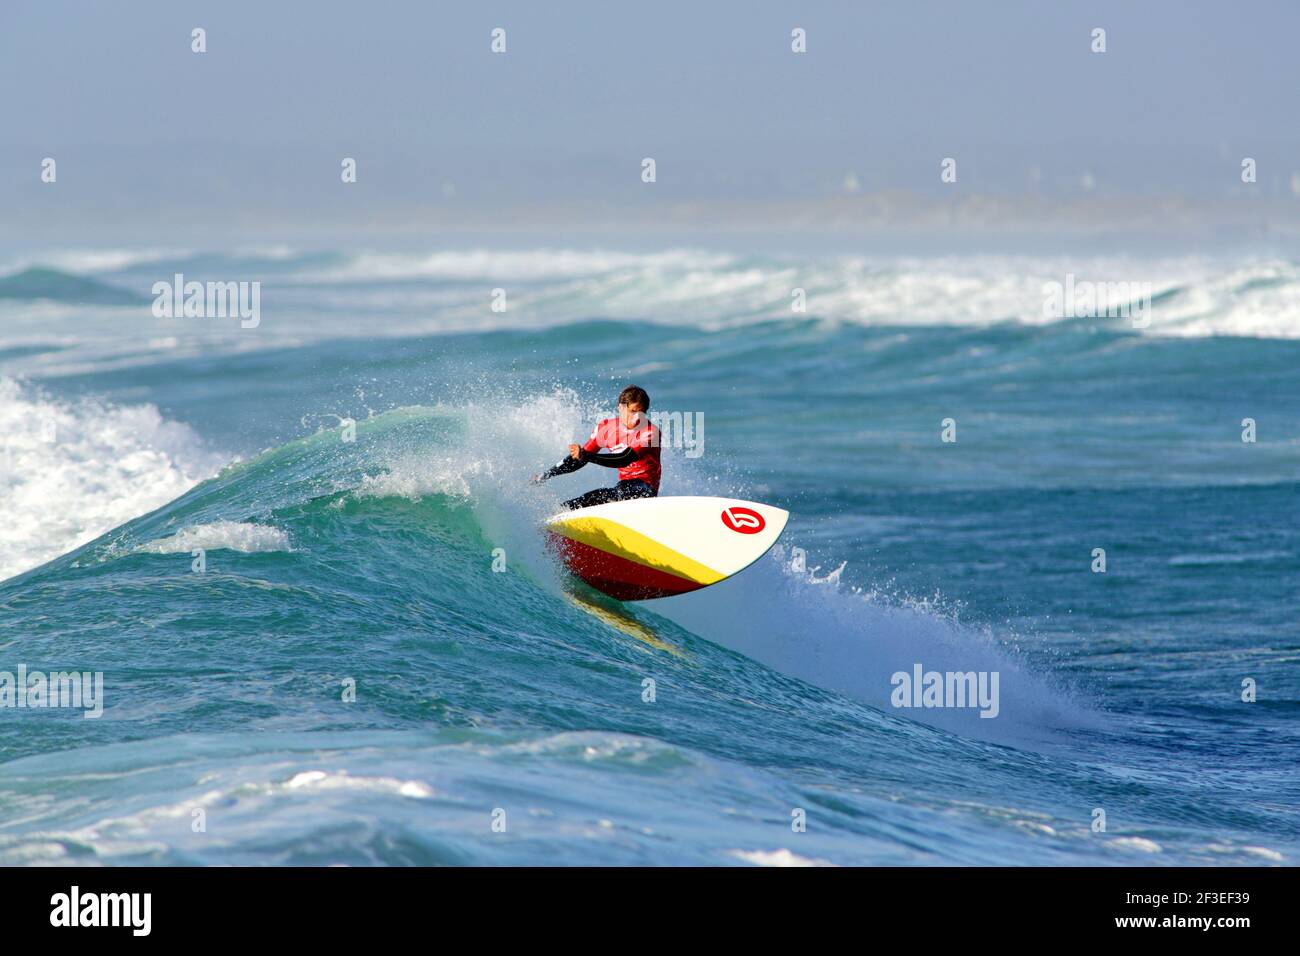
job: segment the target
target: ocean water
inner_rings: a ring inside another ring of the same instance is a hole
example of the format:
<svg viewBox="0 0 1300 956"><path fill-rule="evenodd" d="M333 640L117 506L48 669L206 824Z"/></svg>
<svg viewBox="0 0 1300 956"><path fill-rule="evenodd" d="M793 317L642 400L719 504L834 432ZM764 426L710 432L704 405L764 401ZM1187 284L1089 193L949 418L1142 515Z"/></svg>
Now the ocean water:
<svg viewBox="0 0 1300 956"><path fill-rule="evenodd" d="M44 250L0 263L0 670L103 672L102 716L71 709L0 707L0 864L1294 864L1300 853L1300 262L1282 257L825 256L815 260L673 247L653 252L550 248L356 252L282 248ZM738 577L696 594L638 605L585 607L544 549L537 528L559 500L611 479L591 468L537 487L527 481L607 413L628 381L649 389L657 412L681 413L702 445L666 448L663 494L722 494L771 502L792 512L781 546ZM1043 284L1066 277L1152 281L1152 322L1043 316ZM154 318L151 285L179 273L188 279L261 281L261 320ZM894 707L894 674L916 668L998 675L998 709ZM807 291L807 312L791 310L793 288ZM507 311L492 311L492 289L506 290Z"/></svg>

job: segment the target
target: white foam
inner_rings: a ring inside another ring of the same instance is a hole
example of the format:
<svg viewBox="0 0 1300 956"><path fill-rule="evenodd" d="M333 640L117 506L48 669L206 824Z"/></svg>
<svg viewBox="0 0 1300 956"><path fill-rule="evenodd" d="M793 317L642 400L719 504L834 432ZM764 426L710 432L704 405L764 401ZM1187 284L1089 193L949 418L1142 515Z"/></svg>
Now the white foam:
<svg viewBox="0 0 1300 956"><path fill-rule="evenodd" d="M1107 846L1124 850L1131 850L1146 853L1158 853L1163 852L1162 846L1156 842L1145 838L1137 837L1124 837L1111 840L1106 843Z"/></svg>
<svg viewBox="0 0 1300 956"><path fill-rule="evenodd" d="M418 799L426 799L434 796L436 792L421 780L401 780L390 777L352 776L345 770L333 772L311 770L299 772L281 786L286 790L308 790L313 791L336 790L354 790L393 794ZM274 790L273 785L266 790Z"/></svg>
<svg viewBox="0 0 1300 956"><path fill-rule="evenodd" d="M432 454L425 450L401 452L379 463L383 470L364 477L352 494L358 498L395 496L417 501L428 495L447 495L465 498L488 496L495 501L508 501L519 497L520 489L529 489L528 477L563 457L566 445L589 434L599 418L614 414L613 410L584 405L573 390L559 389L550 394L526 396L490 396L463 404L450 414L444 409L431 410L433 414L449 414L461 423L465 437L461 443L449 445ZM517 410L503 414L503 406Z"/></svg>
<svg viewBox="0 0 1300 956"><path fill-rule="evenodd" d="M671 250L646 255L604 250L540 249L516 251L473 249L461 251L443 251L423 254L363 253L340 267L304 275L316 281L390 280L419 278L482 279L498 278L522 281L593 276L627 269L686 268L724 268L733 261L732 256L688 250Z"/></svg>
<svg viewBox="0 0 1300 956"><path fill-rule="evenodd" d="M467 498L472 494L470 479L490 466L483 462L464 462L453 456L435 457L414 454L397 460L380 473L363 477L360 485L352 492L355 498L399 497L417 501L429 495L444 495Z"/></svg>
<svg viewBox="0 0 1300 956"><path fill-rule="evenodd" d="M729 855L757 866L772 867L828 867L836 865L826 860L803 857L787 849L783 848L774 851L755 850L751 851L735 850L731 851Z"/></svg>
<svg viewBox="0 0 1300 956"><path fill-rule="evenodd" d="M1263 260L1196 274L1185 279L1181 293L1154 309L1153 332L1170 336L1199 337L1220 335L1274 338L1300 338L1300 265L1278 260Z"/></svg>
<svg viewBox="0 0 1300 956"><path fill-rule="evenodd" d="M132 249L120 248L103 249L76 249L58 250L8 261L0 269L0 276L22 271L29 268L38 267L52 268L60 271L79 274L115 272L146 263L190 256L191 252L174 248Z"/></svg>
<svg viewBox="0 0 1300 956"><path fill-rule="evenodd" d="M1284 858L1282 854L1276 851L1266 847L1250 846L1244 846L1241 851L1246 854L1263 858L1272 862L1283 862Z"/></svg>
<svg viewBox="0 0 1300 956"><path fill-rule="evenodd" d="M211 550L231 550L248 553L288 551L292 550L288 535L280 529L265 525L224 520L211 523L186 527L171 536L153 541L139 547L139 551L164 554L179 553L189 553L196 549Z"/></svg>
<svg viewBox="0 0 1300 956"><path fill-rule="evenodd" d="M106 531L174 499L217 470L226 459L209 451L189 426L165 420L153 405L115 406L87 399L76 402L54 400L0 377L0 499L5 503L4 521L0 523L0 580L26 571L98 537Z"/></svg>

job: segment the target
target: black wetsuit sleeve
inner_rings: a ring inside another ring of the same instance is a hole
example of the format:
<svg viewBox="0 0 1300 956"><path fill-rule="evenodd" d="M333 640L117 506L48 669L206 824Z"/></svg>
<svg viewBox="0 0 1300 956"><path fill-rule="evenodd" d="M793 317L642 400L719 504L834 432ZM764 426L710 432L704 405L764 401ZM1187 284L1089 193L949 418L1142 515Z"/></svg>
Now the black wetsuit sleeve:
<svg viewBox="0 0 1300 956"><path fill-rule="evenodd" d="M573 472L581 468L588 463L593 463L604 467L621 468L631 464L637 460L637 454L633 449L628 448L618 454L604 454L588 452L584 449L580 450L580 457L576 459L571 457L566 458L539 476L539 480L543 481L561 475Z"/></svg>
<svg viewBox="0 0 1300 956"><path fill-rule="evenodd" d="M583 463L593 463L604 467L621 468L631 464L638 459L637 453L632 448L625 448L624 451L614 454L600 454L581 451Z"/></svg>
<svg viewBox="0 0 1300 956"><path fill-rule="evenodd" d="M586 462L581 458L576 459L571 457L567 457L558 463L539 476L539 481L544 481L557 476L570 473L582 468Z"/></svg>

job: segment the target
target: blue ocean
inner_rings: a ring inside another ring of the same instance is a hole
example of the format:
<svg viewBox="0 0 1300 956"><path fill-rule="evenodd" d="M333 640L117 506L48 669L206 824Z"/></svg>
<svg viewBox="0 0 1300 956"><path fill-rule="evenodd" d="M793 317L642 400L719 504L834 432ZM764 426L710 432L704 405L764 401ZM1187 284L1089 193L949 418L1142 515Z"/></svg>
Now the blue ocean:
<svg viewBox="0 0 1300 956"><path fill-rule="evenodd" d="M0 865L863 865L1293 865L1300 852L1300 260L1277 255L824 254L817 258L676 245L647 249L476 246L445 248L54 249L9 254L0 267L0 775ZM530 484L606 416L625 384L646 388L655 413L693 423L692 446L665 446L663 494L738 496L791 512L780 544L742 574L691 595L631 604L578 600L538 529L562 500L612 480L604 468ZM1044 314L1044 286L1068 276L1151 278L1150 320ZM258 318L156 316L155 282L257 280ZM900 690L899 674L996 674L996 707L932 706ZM18 672L102 674L95 709L17 704Z"/></svg>

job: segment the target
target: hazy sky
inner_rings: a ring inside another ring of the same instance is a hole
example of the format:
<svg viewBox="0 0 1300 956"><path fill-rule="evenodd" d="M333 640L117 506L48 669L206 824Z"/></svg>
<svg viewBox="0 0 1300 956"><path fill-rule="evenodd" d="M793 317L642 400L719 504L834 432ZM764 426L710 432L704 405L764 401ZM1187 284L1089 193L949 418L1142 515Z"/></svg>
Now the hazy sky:
<svg viewBox="0 0 1300 956"><path fill-rule="evenodd" d="M1300 168L1299 4L1281 0L1248 5L1162 0L1115 2L674 2L638 3L237 2L5 0L0 6L0 202L19 220L38 213L66 218L145 208L277 208L307 219L321 203L502 205L582 199L632 203L647 201L639 164L646 155L658 160L657 199L773 199L832 195L852 171L861 190L939 191L939 160L956 157L960 189L981 193L1071 195L1090 184L1097 193L1223 198L1240 191L1241 157L1259 161L1257 195L1289 199L1292 173ZM360 163L357 189L340 194L339 162L346 155ZM58 161L57 198L37 178L45 155ZM493 27L507 30L507 54L489 52ZM1089 52L1093 27L1107 29L1107 53ZM208 53L191 53L190 30L207 30ZM790 52L793 27L807 29L807 54Z"/></svg>

